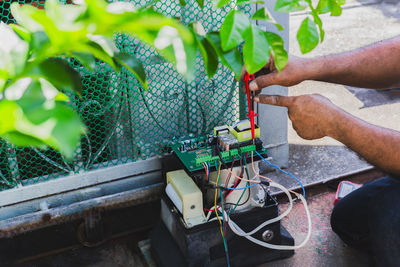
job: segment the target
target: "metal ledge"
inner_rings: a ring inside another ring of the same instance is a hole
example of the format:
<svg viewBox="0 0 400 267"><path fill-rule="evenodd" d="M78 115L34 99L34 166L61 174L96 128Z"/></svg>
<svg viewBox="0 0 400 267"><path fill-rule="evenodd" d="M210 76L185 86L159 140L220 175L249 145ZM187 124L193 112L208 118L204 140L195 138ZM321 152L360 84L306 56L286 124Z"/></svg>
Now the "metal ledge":
<svg viewBox="0 0 400 267"><path fill-rule="evenodd" d="M159 183L148 186L115 194L90 199L68 205L36 212L0 221L0 238L9 238L30 231L58 224L64 223L84 217L91 209L97 209L104 210L117 209L125 207L132 206L158 199L164 187L164 183Z"/></svg>
<svg viewBox="0 0 400 267"><path fill-rule="evenodd" d="M151 158L146 160L138 161L121 165L99 169L70 176L63 177L48 181L22 187L15 188L0 192L0 212L2 207L13 205L31 200L50 196L79 189L86 188L105 183L126 178L127 177L137 176L152 172L161 170L161 159L157 158Z"/></svg>

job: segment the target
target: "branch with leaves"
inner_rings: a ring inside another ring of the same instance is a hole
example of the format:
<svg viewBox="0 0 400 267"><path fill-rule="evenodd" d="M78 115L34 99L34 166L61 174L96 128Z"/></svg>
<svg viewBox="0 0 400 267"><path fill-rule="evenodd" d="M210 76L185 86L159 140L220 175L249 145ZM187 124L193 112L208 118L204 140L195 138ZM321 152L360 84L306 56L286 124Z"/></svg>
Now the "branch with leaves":
<svg viewBox="0 0 400 267"><path fill-rule="evenodd" d="M146 90L147 88L146 74L142 63L133 55L120 52L113 43L113 35L118 32L131 35L139 40L152 47L169 62L173 64L176 70L190 82L195 76L195 61L198 54L202 55L207 75L211 79L215 74L220 63L229 68L238 80L244 64L248 72L255 73L263 67L272 55L279 71L284 67L288 58L282 38L275 33L263 31L254 21L261 20L274 24L278 30L283 30L266 8L259 9L250 17L238 9L238 6L264 2L251 0L238 0L234 2L227 0L220 0L215 3L215 8L233 7L228 13L219 31L206 32L200 23L194 22L189 25L183 25L178 18L167 17L154 10L151 5L135 8L133 4L122 2L108 4L102 0L87 0L83 3L71 5L62 5L56 0L46 0L44 11L28 5L12 4L11 11L17 23L10 25L0 24L0 34L5 41L0 42L0 93L0 136L13 144L20 146L32 145L41 148L49 146L59 151L69 158L73 157L76 145L86 130L78 114L68 106L68 97L63 93L67 90L73 91L80 95L82 88L80 75L64 60L71 57L75 58L89 70L93 70L99 60L106 63L118 72L123 67L131 71ZM297 36L302 53L308 53L324 40L324 33L319 15L326 13L336 16L341 14L341 0L320 0L317 6L313 7L311 0L277 0L275 7L276 12L290 12L309 9L311 14L301 23ZM198 7L203 8L204 0L197 0ZM186 5L185 0L181 0L180 5Z"/></svg>

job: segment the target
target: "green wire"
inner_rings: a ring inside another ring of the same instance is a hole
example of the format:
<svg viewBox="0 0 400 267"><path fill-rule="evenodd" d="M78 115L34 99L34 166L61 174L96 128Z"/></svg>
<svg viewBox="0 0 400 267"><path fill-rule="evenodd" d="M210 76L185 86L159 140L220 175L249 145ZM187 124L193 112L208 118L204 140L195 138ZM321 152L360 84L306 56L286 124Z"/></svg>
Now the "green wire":
<svg viewBox="0 0 400 267"><path fill-rule="evenodd" d="M228 212L228 215L232 214L236 209L244 195L244 193L247 191L245 190L244 189L239 199L235 205L235 206L232 210ZM249 182L248 183L247 181L246 186L248 186Z"/></svg>
<svg viewBox="0 0 400 267"><path fill-rule="evenodd" d="M232 214L236 209L244 195L244 193L247 191L245 190L244 189L240 197L235 206L232 210L228 212L228 215ZM248 179L250 179L247 167L246 159L245 161L245 168L246 174ZM249 182L246 182L246 188L249 184ZM250 192L249 193L250 195Z"/></svg>

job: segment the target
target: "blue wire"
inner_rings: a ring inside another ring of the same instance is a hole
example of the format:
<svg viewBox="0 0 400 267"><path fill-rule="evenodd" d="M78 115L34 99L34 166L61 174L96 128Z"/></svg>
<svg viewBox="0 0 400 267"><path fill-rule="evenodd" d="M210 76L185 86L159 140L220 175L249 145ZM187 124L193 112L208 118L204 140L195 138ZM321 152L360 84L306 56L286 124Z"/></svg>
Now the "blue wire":
<svg viewBox="0 0 400 267"><path fill-rule="evenodd" d="M305 198L305 190L303 185L298 178L291 173L283 170L278 166L273 164L264 158L256 151L254 152L265 162L269 165L275 168L281 172L288 175L297 181L300 185L302 189L303 193L303 197Z"/></svg>
<svg viewBox="0 0 400 267"><path fill-rule="evenodd" d="M261 183L255 183L249 186L238 188L224 187L224 189L235 190L244 190L250 188L259 184Z"/></svg>

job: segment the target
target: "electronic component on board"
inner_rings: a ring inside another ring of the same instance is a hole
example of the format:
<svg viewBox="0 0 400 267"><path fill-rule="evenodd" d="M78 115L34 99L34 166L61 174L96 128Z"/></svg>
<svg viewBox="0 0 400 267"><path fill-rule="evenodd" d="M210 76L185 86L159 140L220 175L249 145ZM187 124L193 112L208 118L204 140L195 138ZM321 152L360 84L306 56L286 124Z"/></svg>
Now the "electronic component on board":
<svg viewBox="0 0 400 267"><path fill-rule="evenodd" d="M251 125L249 120L243 120L233 124L230 128L230 132L234 135L239 142L243 142L245 141L252 140L252 136ZM260 138L260 129L258 125L255 125L255 138Z"/></svg>
<svg viewBox="0 0 400 267"><path fill-rule="evenodd" d="M223 126L218 126L214 127L214 136L218 136L222 135L229 134L229 127L226 125L221 125Z"/></svg>
<svg viewBox="0 0 400 267"><path fill-rule="evenodd" d="M237 148L239 143L235 136L234 136L231 134L226 134L218 136L218 143L220 147L221 147L223 151L229 151L230 149Z"/></svg>

